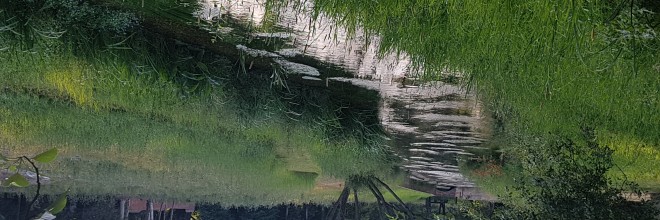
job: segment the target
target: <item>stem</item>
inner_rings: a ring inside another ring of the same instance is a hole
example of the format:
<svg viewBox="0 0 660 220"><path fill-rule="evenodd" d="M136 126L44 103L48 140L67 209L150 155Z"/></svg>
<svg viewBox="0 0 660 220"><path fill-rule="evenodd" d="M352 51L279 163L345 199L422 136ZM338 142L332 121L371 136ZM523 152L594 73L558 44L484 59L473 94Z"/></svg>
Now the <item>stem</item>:
<svg viewBox="0 0 660 220"><path fill-rule="evenodd" d="M39 170L32 160L25 156L22 156L22 158L29 162L31 164L35 171L37 180L37 190L35 195L29 204L25 209L24 219L28 219L28 215L31 210L32 207L40 195L40 189L41 187Z"/></svg>

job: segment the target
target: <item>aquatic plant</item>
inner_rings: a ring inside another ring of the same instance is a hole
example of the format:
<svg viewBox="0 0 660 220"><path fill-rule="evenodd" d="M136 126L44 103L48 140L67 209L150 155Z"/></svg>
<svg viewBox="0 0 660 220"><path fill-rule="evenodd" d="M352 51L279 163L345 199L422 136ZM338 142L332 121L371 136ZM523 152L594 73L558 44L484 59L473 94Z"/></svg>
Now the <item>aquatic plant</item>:
<svg viewBox="0 0 660 220"><path fill-rule="evenodd" d="M17 211L17 215L15 219L32 219L33 215L32 210L35 203L41 196L41 192L42 184L41 180L43 177L39 170L39 167L34 163L48 163L54 160L58 154L58 148L53 148L32 157L22 156L14 157L10 157L0 154L0 165L3 166L7 165L8 174L13 173L12 175L6 178L2 179L0 186L3 187L27 187L32 183L25 177L35 178L31 181L34 181L36 186L36 191L34 196L24 208L26 210L20 210L20 205ZM63 193L50 205L43 210L39 211L38 218L44 218L52 216L60 212L65 208L67 201L67 193ZM29 169L34 170L33 174L29 173ZM0 214L0 217L4 218L5 217Z"/></svg>

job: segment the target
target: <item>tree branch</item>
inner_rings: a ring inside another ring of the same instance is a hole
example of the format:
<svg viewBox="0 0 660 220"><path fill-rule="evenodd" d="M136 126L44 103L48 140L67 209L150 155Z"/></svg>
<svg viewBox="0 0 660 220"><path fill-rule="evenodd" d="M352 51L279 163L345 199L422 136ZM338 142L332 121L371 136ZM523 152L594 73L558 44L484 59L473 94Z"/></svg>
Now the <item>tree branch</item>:
<svg viewBox="0 0 660 220"><path fill-rule="evenodd" d="M26 208L25 213L23 217L23 219L28 219L28 215L31 210L32 207L40 195L40 189L41 187L39 170L38 168L31 159L25 156L22 156L22 158L29 162L34 169L36 174L37 182L37 188L35 196L33 198L29 204Z"/></svg>

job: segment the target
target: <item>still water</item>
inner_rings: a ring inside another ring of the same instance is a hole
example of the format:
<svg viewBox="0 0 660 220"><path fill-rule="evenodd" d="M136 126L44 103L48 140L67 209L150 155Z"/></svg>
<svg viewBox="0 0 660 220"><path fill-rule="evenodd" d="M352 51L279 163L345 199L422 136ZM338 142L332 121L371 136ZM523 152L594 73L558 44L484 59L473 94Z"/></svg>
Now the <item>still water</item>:
<svg viewBox="0 0 660 220"><path fill-rule="evenodd" d="M257 39L277 38L286 42L281 49L270 51L285 57L298 56L309 56L321 62L339 66L353 73L352 78L333 77L325 78L329 81L349 82L356 86L376 91L380 94L378 119L393 141L389 145L404 161L401 167L409 173L407 185L430 193L457 188L455 194L460 197L467 198L493 200L494 198L475 190L475 186L459 172L458 162L461 156L475 156L465 149L482 149L479 145L487 136L487 126L479 105L472 94L456 85L441 82L429 83L422 85L404 85L422 69L414 65L404 51L379 51L381 40L378 35L365 33L364 29L350 30L322 12L316 13L312 12L313 2L306 2L299 4L286 4L282 7L269 7L261 1L216 1L208 0L203 3L203 7L197 14L200 18L213 22L224 16L232 17L258 27L271 20L280 32L268 33L253 33L252 36ZM421 187L416 183L422 183L427 187ZM266 14L275 14L271 19ZM429 188L428 184L436 186Z"/></svg>
<svg viewBox="0 0 660 220"><path fill-rule="evenodd" d="M139 65L129 60L127 69L146 75L170 72L174 82L157 82L115 75L106 79L98 75L75 75L69 66L43 68L60 69L45 75L44 91L38 85L32 89L43 97L21 95L23 79L6 83L1 99L3 126L0 141L2 153L14 157L33 154L55 146L60 150L57 161L41 166L42 198L35 207L43 208L61 192L68 192L69 204L60 218L65 219L115 218L184 219L200 214L211 219L236 218L317 219L335 211L329 205L344 195L342 189L383 181L415 210L430 196L493 201L494 197L484 194L460 171L461 162L479 157L480 144L489 137L488 125L479 103L471 93L450 82L418 83L415 77L422 70L401 51L379 51L381 40L378 35L360 30L348 30L323 13L311 11L313 2L270 5L261 1L201 1L181 7L195 9L188 25L205 30L208 36L197 36L233 43L242 57L222 57L199 45L146 32L127 39L148 44L133 44L135 52L142 45L162 62L174 66L160 68L148 63ZM36 174L28 169L20 171L33 185L23 190L11 189L3 194L2 214L7 219L18 216L33 196L36 183ZM246 57L266 59L274 68L267 71L253 67L253 63L235 64ZM359 190L362 201L372 204L381 200L364 188ZM121 61L111 64L103 63L97 72L121 69ZM92 52L100 57L115 55L113 48ZM58 89L70 102L59 102L60 96L47 94ZM365 204L364 210L377 210L376 206ZM38 51L29 56L48 57ZM2 178L12 173L3 169Z"/></svg>

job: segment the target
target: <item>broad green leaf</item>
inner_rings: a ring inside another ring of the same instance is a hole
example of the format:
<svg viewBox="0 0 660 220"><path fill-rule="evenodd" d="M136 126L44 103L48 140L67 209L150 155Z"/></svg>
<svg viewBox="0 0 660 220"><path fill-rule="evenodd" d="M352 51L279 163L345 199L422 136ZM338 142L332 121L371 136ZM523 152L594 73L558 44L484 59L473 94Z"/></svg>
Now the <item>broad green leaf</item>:
<svg viewBox="0 0 660 220"><path fill-rule="evenodd" d="M65 207L67 203L67 191L59 196L56 201L49 206L46 210L51 213L54 214L56 214L62 211Z"/></svg>
<svg viewBox="0 0 660 220"><path fill-rule="evenodd" d="M16 172L17 168L16 165L12 165L9 167L9 171L12 172Z"/></svg>
<svg viewBox="0 0 660 220"><path fill-rule="evenodd" d="M58 149L57 148L53 148L40 154L32 158L35 160L42 163L47 163L55 159L58 153Z"/></svg>
<svg viewBox="0 0 660 220"><path fill-rule="evenodd" d="M28 180L23 176L18 173L16 173L5 180L2 184L4 186L9 186L11 185L19 187L27 187L29 184Z"/></svg>

